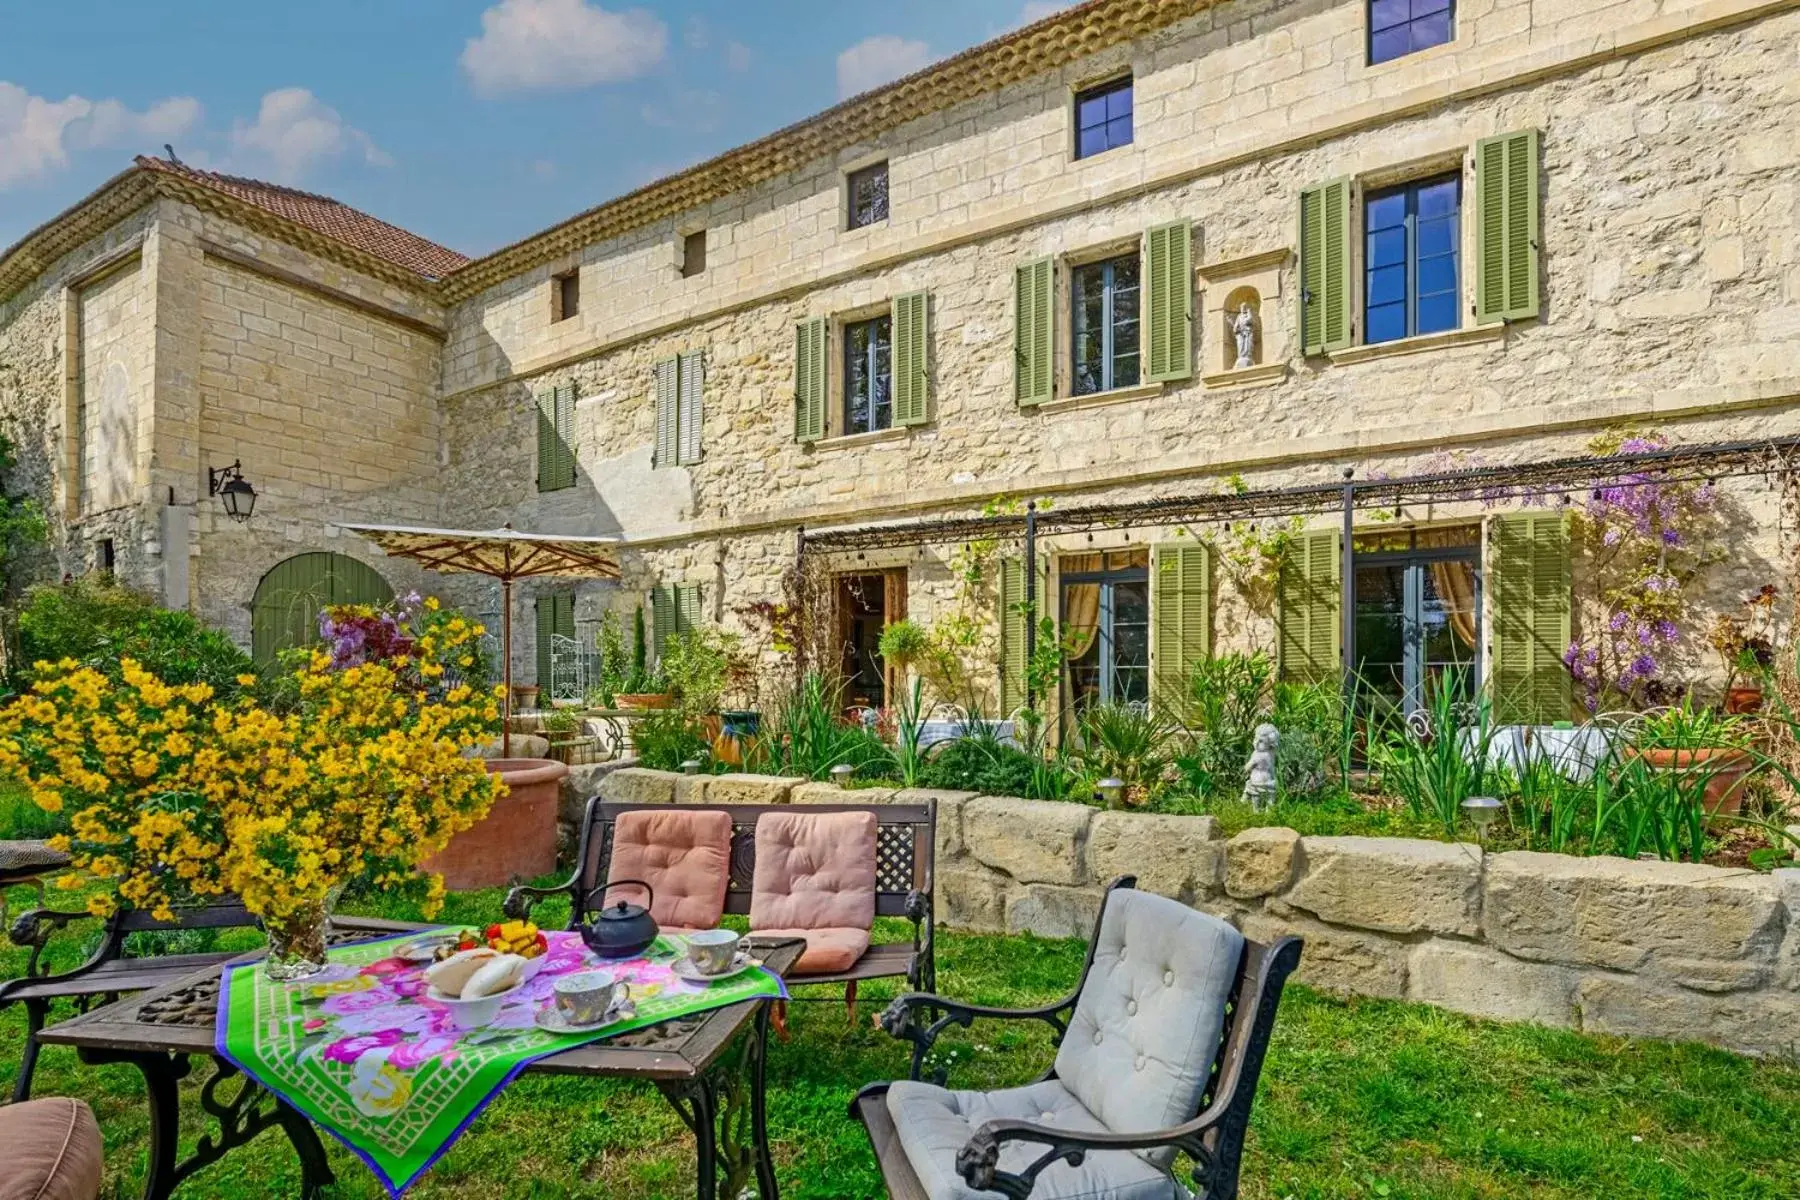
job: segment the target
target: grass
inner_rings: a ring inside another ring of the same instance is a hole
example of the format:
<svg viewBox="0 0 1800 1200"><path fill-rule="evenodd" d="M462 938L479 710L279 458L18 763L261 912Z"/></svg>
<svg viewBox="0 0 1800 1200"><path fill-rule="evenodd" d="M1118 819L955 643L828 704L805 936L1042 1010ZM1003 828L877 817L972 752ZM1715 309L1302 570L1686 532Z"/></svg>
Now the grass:
<svg viewBox="0 0 1800 1200"><path fill-rule="evenodd" d="M1542 1200L1601 1196L1752 1200L1800 1195L1800 1069L1696 1046L1639 1042L1473 1020L1416 1005L1368 1000L1339 1001L1293 986L1284 1002L1253 1121L1243 1175L1245 1200L1321 1200L1328 1197ZM410 1195L431 1198L659 1198L692 1194L692 1144L673 1112L649 1087L526 1076L507 1091ZM868 1026L894 988L870 985L854 1028L838 1002L794 1004L791 1042L773 1046L769 1112L783 1195L798 1200L883 1195L863 1133L846 1115L846 1102L861 1084L905 1072L903 1048ZM1080 972L1079 942L945 934L939 943L940 984L946 991L981 1002L1019 1005L1060 995ZM141 1083L130 1068L83 1066L71 1051L52 1047L42 1057L37 1093L78 1095L94 1105L106 1137L109 1187L120 1197L137 1194L147 1119ZM953 1042L952 1086L985 1087L1026 1081L1053 1055L1040 1028L982 1023ZM179 1195L236 1198L297 1194L299 1168L284 1139L269 1134L204 1172ZM367 1169L332 1145L337 1197L374 1199L382 1193ZM498 892L452 896L445 922L485 922L498 909ZM18 1060L24 1020L16 1007L0 1013L0 1068L9 1078ZM188 1146L200 1129L196 1082L183 1090ZM10 946L0 949L0 978L19 972L25 956ZM234 931L225 945L255 935Z"/></svg>

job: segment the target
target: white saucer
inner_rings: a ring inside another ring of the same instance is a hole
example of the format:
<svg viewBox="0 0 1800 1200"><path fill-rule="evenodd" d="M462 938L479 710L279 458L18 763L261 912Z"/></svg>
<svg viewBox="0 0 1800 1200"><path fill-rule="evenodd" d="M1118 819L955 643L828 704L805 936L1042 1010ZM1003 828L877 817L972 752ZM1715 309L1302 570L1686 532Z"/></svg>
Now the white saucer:
<svg viewBox="0 0 1800 1200"><path fill-rule="evenodd" d="M585 1033L598 1031L622 1020L630 1020L636 1016L635 1008L629 1001L615 1006L598 1024L578 1025L571 1023L553 1003L537 1011L534 1018L537 1026L547 1032L560 1035Z"/></svg>
<svg viewBox="0 0 1800 1200"><path fill-rule="evenodd" d="M671 970L678 977L687 982L708 984L732 978L750 969L761 965L760 961L741 951L734 957L732 966L726 971L714 974L705 973L699 969L692 960L684 957L671 964Z"/></svg>

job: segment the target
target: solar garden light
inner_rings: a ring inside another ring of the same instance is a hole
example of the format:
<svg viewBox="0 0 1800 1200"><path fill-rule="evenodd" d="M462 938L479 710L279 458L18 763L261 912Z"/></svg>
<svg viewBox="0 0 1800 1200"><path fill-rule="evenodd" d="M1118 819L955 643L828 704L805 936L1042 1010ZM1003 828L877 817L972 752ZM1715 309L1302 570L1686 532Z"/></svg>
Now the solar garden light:
<svg viewBox="0 0 1800 1200"><path fill-rule="evenodd" d="M700 772L701 762L697 759L692 758L684 761L681 765L682 772L687 775L696 775Z"/></svg>
<svg viewBox="0 0 1800 1200"><path fill-rule="evenodd" d="M1126 786L1125 781L1113 776L1109 776L1100 780L1096 784L1095 799L1102 802L1109 809L1119 808Z"/></svg>
<svg viewBox="0 0 1800 1200"><path fill-rule="evenodd" d="M1500 800L1490 796L1471 796L1462 801L1460 806L1475 828L1479 844L1489 827L1497 817L1502 807Z"/></svg>
<svg viewBox="0 0 1800 1200"><path fill-rule="evenodd" d="M840 788L848 788L849 782L856 769L854 765L847 763L839 763L830 768L829 773L833 783Z"/></svg>

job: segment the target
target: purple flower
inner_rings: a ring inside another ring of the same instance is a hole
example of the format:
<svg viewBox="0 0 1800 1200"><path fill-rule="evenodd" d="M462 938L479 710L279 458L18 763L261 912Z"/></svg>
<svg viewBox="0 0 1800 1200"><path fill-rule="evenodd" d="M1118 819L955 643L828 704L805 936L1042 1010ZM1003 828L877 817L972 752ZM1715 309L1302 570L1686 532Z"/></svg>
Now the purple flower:
<svg viewBox="0 0 1800 1200"><path fill-rule="evenodd" d="M327 1061L353 1064L365 1054L375 1050L396 1045L405 1038L399 1030L387 1029L364 1035L340 1039L325 1047L323 1054Z"/></svg>

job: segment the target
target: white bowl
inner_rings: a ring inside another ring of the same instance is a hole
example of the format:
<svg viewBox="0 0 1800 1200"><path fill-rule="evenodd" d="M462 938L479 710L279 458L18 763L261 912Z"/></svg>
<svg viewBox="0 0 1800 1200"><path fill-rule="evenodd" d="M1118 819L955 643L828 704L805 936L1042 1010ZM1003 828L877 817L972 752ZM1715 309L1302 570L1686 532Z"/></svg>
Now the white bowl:
<svg viewBox="0 0 1800 1200"><path fill-rule="evenodd" d="M461 1030L471 1030L486 1027L496 1019L503 1004L525 985L521 983L503 992L471 1000L447 996L434 987L428 987L426 995L432 1000L445 1006L455 1027Z"/></svg>

